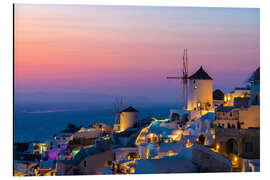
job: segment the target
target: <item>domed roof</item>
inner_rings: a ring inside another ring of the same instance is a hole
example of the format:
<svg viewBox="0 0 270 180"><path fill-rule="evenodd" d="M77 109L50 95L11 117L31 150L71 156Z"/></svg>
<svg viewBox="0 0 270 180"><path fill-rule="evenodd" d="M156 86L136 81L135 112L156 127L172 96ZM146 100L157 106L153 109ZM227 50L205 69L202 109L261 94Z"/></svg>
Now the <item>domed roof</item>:
<svg viewBox="0 0 270 180"><path fill-rule="evenodd" d="M216 100L224 100L224 94L220 89L216 89L213 93L213 99Z"/></svg>
<svg viewBox="0 0 270 180"><path fill-rule="evenodd" d="M189 77L189 79L201 79L208 80L212 80L212 79L206 72L203 68L202 65L199 70Z"/></svg>

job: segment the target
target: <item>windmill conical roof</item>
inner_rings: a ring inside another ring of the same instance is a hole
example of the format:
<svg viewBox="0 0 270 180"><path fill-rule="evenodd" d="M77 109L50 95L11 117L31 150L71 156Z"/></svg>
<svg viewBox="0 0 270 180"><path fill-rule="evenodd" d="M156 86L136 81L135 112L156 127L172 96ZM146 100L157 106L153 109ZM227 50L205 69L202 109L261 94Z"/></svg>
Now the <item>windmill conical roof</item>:
<svg viewBox="0 0 270 180"><path fill-rule="evenodd" d="M138 110L137 110L131 106L121 111L122 112L138 112Z"/></svg>
<svg viewBox="0 0 270 180"><path fill-rule="evenodd" d="M194 74L189 77L189 79L201 79L208 80L212 80L212 79L208 74L203 68L202 65L199 70L194 73Z"/></svg>

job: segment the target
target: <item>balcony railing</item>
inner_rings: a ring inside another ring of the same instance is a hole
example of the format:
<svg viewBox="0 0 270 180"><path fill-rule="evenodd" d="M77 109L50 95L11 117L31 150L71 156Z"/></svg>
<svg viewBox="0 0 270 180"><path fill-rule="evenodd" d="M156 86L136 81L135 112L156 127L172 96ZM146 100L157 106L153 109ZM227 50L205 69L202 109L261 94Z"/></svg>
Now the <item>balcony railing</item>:
<svg viewBox="0 0 270 180"><path fill-rule="evenodd" d="M216 117L215 120L239 120L239 117L236 118L232 117Z"/></svg>

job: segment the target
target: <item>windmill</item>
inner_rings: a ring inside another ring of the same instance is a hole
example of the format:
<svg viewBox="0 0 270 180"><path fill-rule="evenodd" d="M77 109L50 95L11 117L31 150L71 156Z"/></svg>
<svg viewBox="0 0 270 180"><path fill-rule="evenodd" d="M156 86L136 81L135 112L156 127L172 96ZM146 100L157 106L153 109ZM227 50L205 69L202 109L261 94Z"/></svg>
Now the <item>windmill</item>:
<svg viewBox="0 0 270 180"><path fill-rule="evenodd" d="M113 114L115 114L114 124L119 124L120 122L119 123L120 119L120 114L122 109L123 103L123 99L124 98L120 97L120 101L117 97L114 104L114 112L110 113Z"/></svg>
<svg viewBox="0 0 270 180"><path fill-rule="evenodd" d="M180 76L176 76L172 77L172 76L167 77L167 79L171 79L182 80L183 89L182 90L182 94L183 92L182 97L183 105L182 109L184 110L186 109L187 99L187 95L188 91L187 93L188 76L188 64L187 49L184 49L183 60L182 75L182 77L180 73ZM181 70L181 67L180 68Z"/></svg>

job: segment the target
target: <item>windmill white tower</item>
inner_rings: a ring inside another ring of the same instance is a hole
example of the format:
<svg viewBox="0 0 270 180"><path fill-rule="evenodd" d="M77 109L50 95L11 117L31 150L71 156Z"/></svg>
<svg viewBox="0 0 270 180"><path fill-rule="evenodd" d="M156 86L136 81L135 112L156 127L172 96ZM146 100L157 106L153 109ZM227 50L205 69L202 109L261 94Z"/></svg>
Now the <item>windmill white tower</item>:
<svg viewBox="0 0 270 180"><path fill-rule="evenodd" d="M188 110L203 110L208 111L212 110L213 104L213 80L201 66L194 74L189 77L189 82L188 95L189 93L188 100Z"/></svg>

